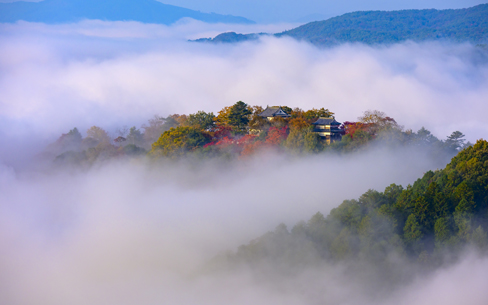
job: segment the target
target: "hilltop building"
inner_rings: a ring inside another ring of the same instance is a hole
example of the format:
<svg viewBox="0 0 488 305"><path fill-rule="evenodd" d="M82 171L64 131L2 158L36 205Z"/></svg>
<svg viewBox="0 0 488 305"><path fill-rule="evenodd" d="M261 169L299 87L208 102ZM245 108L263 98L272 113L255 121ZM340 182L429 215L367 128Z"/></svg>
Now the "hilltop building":
<svg viewBox="0 0 488 305"><path fill-rule="evenodd" d="M340 128L341 123L337 122L334 117L328 118L320 117L316 122L311 125L314 125L313 132L317 133L319 136L329 144L336 141L341 141L343 132Z"/></svg>
<svg viewBox="0 0 488 305"><path fill-rule="evenodd" d="M284 111L283 110L280 106L273 106L271 107L267 106L267 108L261 113L258 115L266 119L270 121L277 117L287 118L292 117Z"/></svg>

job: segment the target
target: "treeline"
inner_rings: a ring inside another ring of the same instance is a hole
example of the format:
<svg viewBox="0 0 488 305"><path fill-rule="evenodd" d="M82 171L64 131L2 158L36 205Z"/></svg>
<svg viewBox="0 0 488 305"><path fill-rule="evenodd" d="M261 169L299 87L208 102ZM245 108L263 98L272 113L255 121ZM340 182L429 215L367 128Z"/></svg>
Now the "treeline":
<svg viewBox="0 0 488 305"><path fill-rule="evenodd" d="M470 8L464 9L433 10L435 9L390 11L364 11L349 13L323 21L312 22L288 31L277 34L276 37L289 36L299 40L305 40L317 45L326 46L349 42L359 42L369 44L388 44L401 42L409 40L417 42L439 40L457 42L486 43L488 36L488 22L486 17L488 13L488 4L481 4Z"/></svg>
<svg viewBox="0 0 488 305"><path fill-rule="evenodd" d="M368 261L370 266L382 266L393 273L395 264L402 264L405 260L434 267L443 263L446 259L455 257L469 246L486 253L488 246L487 232L488 228L488 142L480 139L476 144L461 151L444 169L425 173L423 177L405 188L400 185L392 184L382 192L369 190L357 199L346 200L325 217L319 211L306 222L299 222L290 231L281 223L274 232L270 232L246 245L240 246L236 252L217 259L218 263L226 262L235 265L241 263L256 265L263 261L281 264L296 264L300 266L314 258L335 262L342 261Z"/></svg>
<svg viewBox="0 0 488 305"><path fill-rule="evenodd" d="M311 22L290 30L275 34L274 37L291 37L298 40L306 41L319 46L332 46L344 43L387 44L391 44L408 41L422 42L429 41L469 42L475 44L482 44L488 41L488 22L486 17L488 13L488 4L481 4L470 8L439 10L432 9L389 11L361 11L353 12L321 21ZM237 34L233 32L226 32L213 38L204 38L196 40L197 42L232 43L256 40L267 34Z"/></svg>
<svg viewBox="0 0 488 305"><path fill-rule="evenodd" d="M271 150L294 155L315 154L323 152L345 153L363 149L375 143L380 143L391 146L412 145L429 150L435 155L453 157L461 148L471 144L465 142L463 133L455 131L445 140L439 140L423 127L417 132L406 130L393 119L378 111L367 111L355 122L344 122L341 127L342 140L328 144L314 131L312 125L319 117L332 117L334 113L325 108L305 110L284 106L280 107L291 117L287 118L277 117L270 121L260 116L264 109L260 106L250 106L240 101L233 105L224 108L216 115L202 111L187 115L174 114L165 118L157 116L151 119L139 129L135 127L119 129L117 138L111 138L107 132L100 127L94 126L88 129L84 139L76 128L63 135L46 149L55 156L56 163L91 164L96 161L120 157L134 157L147 156L154 160L165 158L173 159L184 157L207 158L225 158L229 159L242 158L267 150Z"/></svg>

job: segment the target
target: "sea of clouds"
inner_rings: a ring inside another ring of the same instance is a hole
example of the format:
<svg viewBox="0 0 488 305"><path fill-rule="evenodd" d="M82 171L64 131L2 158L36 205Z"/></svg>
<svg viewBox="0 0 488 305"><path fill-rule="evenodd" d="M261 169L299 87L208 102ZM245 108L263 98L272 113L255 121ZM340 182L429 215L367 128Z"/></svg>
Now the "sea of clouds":
<svg viewBox="0 0 488 305"><path fill-rule="evenodd" d="M304 109L325 107L336 113L336 119L341 122L354 120L366 110L377 109L385 112L407 128L415 131L424 126L441 139L456 130L462 131L471 142L486 136L488 130L486 97L488 93L488 62L486 51L469 44L455 45L435 43L408 43L377 47L349 44L327 49L319 49L311 45L288 39L263 38L260 42L223 45L191 43L186 40L213 36L221 32L232 30L239 32L277 32L295 26L291 24L239 26L213 25L187 20L170 27L129 22L85 21L77 24L61 25L48 25L22 22L0 25L0 124L1 146L29 137L34 146L51 141L76 126L83 132L94 124L113 132L123 125L139 127L155 114L166 116L173 113L193 113L199 110L215 112L240 100L251 105L286 105ZM6 152L2 147L0 154L5 159Z"/></svg>
<svg viewBox="0 0 488 305"><path fill-rule="evenodd" d="M414 304L487 304L488 294L482 285L487 282L488 260L471 253L458 263L412 281L379 298L363 288L368 286L343 274L341 266L323 266L289 279L278 279L277 285L263 284L246 272L223 276L194 277L194 272L215 255L248 242L283 222L290 227L300 220L308 220L317 210L326 214L343 200L355 198L371 188L382 190L392 182L406 186L428 170L442 168L445 164L416 149L375 149L345 157L317 156L298 159L269 154L233 164L223 164L217 161L164 163L158 166L141 161L115 161L97 165L88 170L33 170L29 165L47 144L76 126L83 132L92 125L100 126L115 135L115 130L123 125L139 127L155 114L190 113L202 110L215 112L240 100L252 105L286 105L304 109L325 107L334 112L339 121L354 120L366 110L377 109L385 112L407 128L417 129L424 126L442 139L459 129L472 142L487 135L488 62L486 51L468 44L412 43L375 47L354 44L322 49L289 39L264 38L257 42L228 45L199 44L186 40L213 36L223 31L254 32L278 32L295 26L290 24L241 26L213 25L187 20L170 27L126 22L87 21L66 25L48 25L22 22L0 26L0 304L23 304L324 304Z"/></svg>

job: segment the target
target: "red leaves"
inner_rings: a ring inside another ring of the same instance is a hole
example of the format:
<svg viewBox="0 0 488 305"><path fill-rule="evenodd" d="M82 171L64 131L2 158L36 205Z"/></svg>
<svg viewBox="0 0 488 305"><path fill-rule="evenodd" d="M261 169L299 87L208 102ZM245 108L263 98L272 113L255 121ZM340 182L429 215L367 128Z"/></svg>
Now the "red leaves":
<svg viewBox="0 0 488 305"><path fill-rule="evenodd" d="M243 146L253 142L253 140L257 137L254 135L246 135L239 138L235 138L225 137L215 143L215 145L220 146L226 147L232 145Z"/></svg>
<svg viewBox="0 0 488 305"><path fill-rule="evenodd" d="M214 138L219 139L221 139L225 137L230 137L231 135L232 128L230 126L218 125L214 128L213 134Z"/></svg>
<svg viewBox="0 0 488 305"><path fill-rule="evenodd" d="M206 144L202 147L204 148L208 148L207 147L216 145L216 142L211 142Z"/></svg>
<svg viewBox="0 0 488 305"><path fill-rule="evenodd" d="M236 143L238 144L236 145L246 145L250 143L254 142L254 140L257 136L256 135L252 135L248 134L238 139Z"/></svg>
<svg viewBox="0 0 488 305"><path fill-rule="evenodd" d="M281 144L287 138L288 134L288 126L286 126L281 128L271 127L268 132L265 143L272 146L276 146Z"/></svg>
<svg viewBox="0 0 488 305"><path fill-rule="evenodd" d="M369 124L367 124L359 122L351 122L347 121L343 123L343 127L346 135L350 135L351 138L353 138L354 133L359 130L368 131Z"/></svg>
<svg viewBox="0 0 488 305"><path fill-rule="evenodd" d="M231 145L235 144L235 140L226 136L218 141L215 145L220 146L226 147Z"/></svg>

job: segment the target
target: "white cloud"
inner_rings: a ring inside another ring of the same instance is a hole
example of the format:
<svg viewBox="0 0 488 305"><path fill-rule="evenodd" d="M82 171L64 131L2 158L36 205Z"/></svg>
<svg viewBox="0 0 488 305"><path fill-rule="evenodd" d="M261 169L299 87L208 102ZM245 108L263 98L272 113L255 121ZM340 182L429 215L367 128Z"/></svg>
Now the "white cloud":
<svg viewBox="0 0 488 305"><path fill-rule="evenodd" d="M0 169L0 303L8 305L19 304L158 304L168 302L174 304L297 304L320 302L331 304L412 304L431 304L437 299L444 299L455 305L469 291L470 304L484 304L488 299L483 283L488 261L471 255L459 263L404 284L380 291L370 291L376 284L364 274L351 276L341 265L322 264L293 275L266 280L247 270L226 275L209 273L204 276L195 276L195 272L209 259L221 251L232 250L284 222L290 226L302 219L307 220L318 210L326 214L343 199L357 197L369 188L382 189L392 182L409 183L433 165L420 151L377 151L346 157L319 157L290 160L269 155L229 166L208 162L195 167L185 162L156 166L142 163L114 162L82 172L16 173L5 167Z"/></svg>
<svg viewBox="0 0 488 305"><path fill-rule="evenodd" d="M330 49L320 49L288 39L265 38L259 43L249 43L234 45L210 45L185 42L186 37L199 37L199 33L211 31L211 26L193 22L170 27L134 23L87 21L79 24L55 26L25 23L2 26L0 89L4 92L0 98L0 116L10 122L28 125L39 134L58 134L75 126L83 129L95 124L110 128L117 124L138 125L154 114L187 113L199 110L216 111L239 100L254 105L280 104L304 108L325 107L335 112L339 121L354 120L366 109L378 109L386 112L408 128L418 129L423 125L440 137L445 137L455 130L462 130L471 141L485 136L488 130L485 118L488 75L486 54L470 45L413 44L409 43L379 48L357 45L346 45ZM217 32L224 25L216 25Z"/></svg>
<svg viewBox="0 0 488 305"><path fill-rule="evenodd" d="M353 120L366 109L381 109L409 128L426 127L442 138L457 129L465 132L470 140L485 136L488 128L485 118L488 79L486 54L469 45L416 44L410 43L376 48L358 45L346 45L329 49L320 49L288 39L265 38L261 42L232 45L189 44L186 39L222 30L228 26L185 22L173 27L92 21L72 25L48 25L24 23L0 25L0 218L0 303L5 304L197 304L274 304L298 304L313 300L327 300L335 304L355 304L367 297L337 266L324 266L329 271L318 275L311 271L278 287L263 286L249 274L188 280L187 274L217 252L234 248L283 222L292 225L320 210L325 214L344 199L355 198L370 188L381 190L392 182L403 184L411 183L426 171L443 165L434 163L418 151L374 151L342 158L330 156L291 160L268 156L227 167L209 162L192 167L182 163L149 169L146 164L115 162L83 172L48 172L16 171L1 164L18 159L22 161L34 151L44 148L41 144L76 126L82 130L96 124L110 130L122 125L139 126L154 114L189 113L200 110L215 111L241 100L253 105L286 105L304 108L325 107L335 112L340 121ZM486 302L488 298L481 285L487 260L471 256L428 279L416 281L393 293L394 300L427 300L431 303L455 285L470 292L474 304ZM462 296L451 291L452 301ZM257 27L238 29L255 32ZM295 287L283 294L283 287Z"/></svg>

